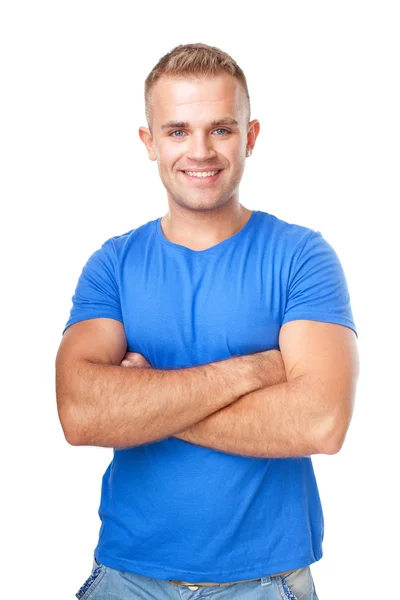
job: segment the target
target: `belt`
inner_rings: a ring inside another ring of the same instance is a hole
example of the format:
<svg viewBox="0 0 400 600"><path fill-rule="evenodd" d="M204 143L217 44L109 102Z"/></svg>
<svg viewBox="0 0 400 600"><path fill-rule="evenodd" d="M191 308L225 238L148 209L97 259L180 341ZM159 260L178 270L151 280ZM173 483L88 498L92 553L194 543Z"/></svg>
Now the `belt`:
<svg viewBox="0 0 400 600"><path fill-rule="evenodd" d="M187 586L191 589L195 590L199 587L206 586L225 586L233 584L242 583L253 581L260 581L262 578L256 578L254 579L244 580L232 582L222 583L214 583L208 582L192 583L176 580L169 580L170 583L178 585L182 585ZM290 573L295 570L289 570L284 572L283 572L272 575L269 577L274 577Z"/></svg>

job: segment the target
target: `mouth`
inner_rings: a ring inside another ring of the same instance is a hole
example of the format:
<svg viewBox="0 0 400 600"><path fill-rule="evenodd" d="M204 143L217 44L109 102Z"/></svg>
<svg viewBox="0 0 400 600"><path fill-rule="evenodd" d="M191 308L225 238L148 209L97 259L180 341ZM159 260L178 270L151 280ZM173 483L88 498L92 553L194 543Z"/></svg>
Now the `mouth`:
<svg viewBox="0 0 400 600"><path fill-rule="evenodd" d="M218 180L223 169L214 170L207 172L200 173L194 174L194 172L188 171L180 171L187 181L197 184L202 185L212 184Z"/></svg>

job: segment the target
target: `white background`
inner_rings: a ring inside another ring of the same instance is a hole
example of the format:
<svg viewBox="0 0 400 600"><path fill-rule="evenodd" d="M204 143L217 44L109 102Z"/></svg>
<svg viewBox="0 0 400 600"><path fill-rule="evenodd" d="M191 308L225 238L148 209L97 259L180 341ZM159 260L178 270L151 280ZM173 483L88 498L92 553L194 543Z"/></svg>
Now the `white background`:
<svg viewBox="0 0 400 600"><path fill-rule="evenodd" d="M400 598L398 581L399 551L398 436L399 370L399 267L397 207L399 200L399 20L396 2L344 1L222 2L187 3L174 0L159 6L149 3L89 1L2 2L0 17L1 95L0 128L1 159L2 357L1 391L2 401L1 527L2 567L1 593L3 598L71 599L89 574L100 523L97 513L102 475L113 455L110 449L68 446L57 417L54 387L54 360L79 274L89 255L109 238L163 215L169 210L155 162L149 161L137 131L144 124L143 81L160 57L180 43L204 42L222 48L240 64L248 79L253 118L258 118L262 127L253 155L247 162L240 195L241 204L320 231L338 252L348 281L359 338L361 370L355 414L343 449L338 455L313 457L325 514L324 558L312 567L320 600Z"/></svg>

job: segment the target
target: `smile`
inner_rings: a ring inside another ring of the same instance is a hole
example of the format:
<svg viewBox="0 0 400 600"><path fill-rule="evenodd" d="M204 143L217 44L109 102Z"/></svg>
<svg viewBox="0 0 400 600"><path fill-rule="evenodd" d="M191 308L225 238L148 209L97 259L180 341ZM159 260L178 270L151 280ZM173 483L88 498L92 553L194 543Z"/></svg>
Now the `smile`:
<svg viewBox="0 0 400 600"><path fill-rule="evenodd" d="M213 170L215 171L203 172L181 171L181 172L185 177L188 181L194 181L200 183L212 183L217 180L222 170Z"/></svg>

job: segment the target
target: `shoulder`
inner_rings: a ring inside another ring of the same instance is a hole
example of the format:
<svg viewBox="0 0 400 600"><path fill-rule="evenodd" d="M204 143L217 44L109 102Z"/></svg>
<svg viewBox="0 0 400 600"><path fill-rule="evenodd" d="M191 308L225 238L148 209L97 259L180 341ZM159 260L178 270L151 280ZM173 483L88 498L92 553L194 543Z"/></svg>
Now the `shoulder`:
<svg viewBox="0 0 400 600"><path fill-rule="evenodd" d="M150 237L154 235L156 220L153 220L121 234L118 234L106 239L100 248L93 253L100 259L109 260L119 262L127 252L131 250L133 247L138 248L142 247L148 242Z"/></svg>
<svg viewBox="0 0 400 600"><path fill-rule="evenodd" d="M152 220L126 232L112 237L106 240L102 246L103 252L112 254L117 258L121 257L125 252L134 246L139 247L146 244L149 240L149 238L155 234L155 230L156 220Z"/></svg>
<svg viewBox="0 0 400 600"><path fill-rule="evenodd" d="M259 214L260 232L262 232L277 251L281 250L285 253L286 257L300 254L306 245L313 244L324 243L324 239L320 232L306 226L284 220L276 216L263 211L257 211Z"/></svg>

